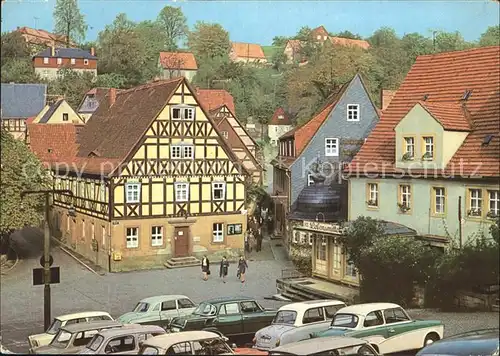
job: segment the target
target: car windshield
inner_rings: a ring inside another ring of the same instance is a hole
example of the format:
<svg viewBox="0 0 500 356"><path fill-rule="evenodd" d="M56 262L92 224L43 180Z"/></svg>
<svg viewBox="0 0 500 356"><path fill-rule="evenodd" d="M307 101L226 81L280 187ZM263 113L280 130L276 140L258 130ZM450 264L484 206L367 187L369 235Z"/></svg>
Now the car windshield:
<svg viewBox="0 0 500 356"><path fill-rule="evenodd" d="M207 316L216 315L216 308L214 305L207 303L201 303L193 312L193 314Z"/></svg>
<svg viewBox="0 0 500 356"><path fill-rule="evenodd" d="M59 330L62 325L62 321L58 319L54 319L53 323L51 325L47 330L46 333L53 335L55 335Z"/></svg>
<svg viewBox="0 0 500 356"><path fill-rule="evenodd" d="M68 332L63 330L59 330L57 334L53 339L50 344L52 346L58 348L65 348L69 343L71 339L72 335L72 334Z"/></svg>
<svg viewBox="0 0 500 356"><path fill-rule="evenodd" d="M296 319L297 315L298 314L294 311L286 310L280 310L282 311L278 311L278 312L273 320L272 324L282 324L293 325Z"/></svg>
<svg viewBox="0 0 500 356"><path fill-rule="evenodd" d="M148 303L140 302L134 307L133 312L147 312L149 308L149 304Z"/></svg>
<svg viewBox="0 0 500 356"><path fill-rule="evenodd" d="M89 343L87 346L87 348L93 351L97 351L99 347L100 347L104 340L104 337L98 334L93 337L93 338Z"/></svg>
<svg viewBox="0 0 500 356"><path fill-rule="evenodd" d="M335 327L354 328L358 325L359 318L356 315L352 314L335 314L335 315L332 321L331 326Z"/></svg>

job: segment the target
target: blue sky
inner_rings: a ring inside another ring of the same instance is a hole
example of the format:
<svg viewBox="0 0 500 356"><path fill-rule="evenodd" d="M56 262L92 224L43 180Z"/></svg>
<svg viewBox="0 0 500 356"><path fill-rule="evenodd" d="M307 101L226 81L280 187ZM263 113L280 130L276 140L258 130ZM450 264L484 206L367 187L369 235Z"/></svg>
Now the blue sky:
<svg viewBox="0 0 500 356"><path fill-rule="evenodd" d="M111 23L118 13L123 12L131 19L135 21L154 19L164 5L180 6L188 20L188 24L191 28L197 21L218 22L228 31L232 41L259 43L263 45L270 45L274 36L279 35L289 36L295 34L302 25L313 27L323 25L331 32L348 30L366 37L382 26L393 27L399 35L415 32L431 37L433 30L442 31L460 31L466 40L471 41L477 40L487 27L499 24L499 4L490 0L448 1L429 0L425 1L376 1L372 0L358 1L314 1L310 0L296 1L279 0L275 1L258 0L254 1L216 1L212 0L192 1L132 0L128 1L112 0L79 0L79 6L89 26L86 40L95 40L99 31L107 24ZM2 9L2 32L24 26L35 27L49 30L53 29L52 13L56 0L6 0Z"/></svg>

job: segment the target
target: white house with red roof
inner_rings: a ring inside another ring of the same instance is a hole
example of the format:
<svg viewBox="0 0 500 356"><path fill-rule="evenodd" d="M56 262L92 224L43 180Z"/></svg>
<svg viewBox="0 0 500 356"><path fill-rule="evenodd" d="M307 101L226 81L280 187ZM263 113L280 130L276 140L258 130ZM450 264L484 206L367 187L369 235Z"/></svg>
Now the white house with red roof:
<svg viewBox="0 0 500 356"><path fill-rule="evenodd" d="M293 128L292 122L289 116L282 107L277 108L268 124L268 136L270 141L272 145L277 145L280 137Z"/></svg>
<svg viewBox="0 0 500 356"><path fill-rule="evenodd" d="M383 220L397 222L417 231L418 235L442 247L453 241L458 246L465 243L481 230L488 237L490 225L498 218L500 211L499 178L500 156L500 47L494 46L430 55L419 56L400 87L383 113L380 121L347 169L349 176L349 219L353 220L360 216L368 216Z"/></svg>
<svg viewBox="0 0 500 356"><path fill-rule="evenodd" d="M191 81L196 74L198 69L197 63L193 53L187 52L160 52L158 65L161 69L162 73L162 79L169 79L182 76Z"/></svg>

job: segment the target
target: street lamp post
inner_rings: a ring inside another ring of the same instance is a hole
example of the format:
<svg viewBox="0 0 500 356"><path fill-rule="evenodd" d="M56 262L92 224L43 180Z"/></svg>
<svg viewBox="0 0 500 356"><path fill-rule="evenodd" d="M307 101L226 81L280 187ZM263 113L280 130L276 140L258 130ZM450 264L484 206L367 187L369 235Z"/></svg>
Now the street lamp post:
<svg viewBox="0 0 500 356"><path fill-rule="evenodd" d="M29 190L21 192L21 200L25 195L38 194L45 194L45 213L44 236L44 252L43 256L44 280L44 329L46 330L50 327L51 319L51 304L50 281L50 231L49 222L50 214L49 216L50 204L50 194L58 193L67 194L73 197L73 192L70 190L59 190L56 189L52 190Z"/></svg>

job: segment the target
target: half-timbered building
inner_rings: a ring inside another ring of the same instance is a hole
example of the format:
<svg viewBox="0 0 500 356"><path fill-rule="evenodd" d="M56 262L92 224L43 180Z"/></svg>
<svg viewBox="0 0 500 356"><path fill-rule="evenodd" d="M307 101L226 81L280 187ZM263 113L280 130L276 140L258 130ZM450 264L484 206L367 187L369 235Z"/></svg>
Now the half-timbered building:
<svg viewBox="0 0 500 356"><path fill-rule="evenodd" d="M248 173L228 146L208 112L201 107L194 91L183 77L170 80L162 80L118 92L111 105L100 105L80 132L74 131L77 149L74 157L60 156L46 159L54 172L54 184L56 188L73 190L74 198L63 194L54 196L54 224L61 233L61 238L76 251L100 265L108 267L112 271L128 270L161 266L171 258L190 256L235 257L243 251L247 217L245 197L245 183Z"/></svg>

